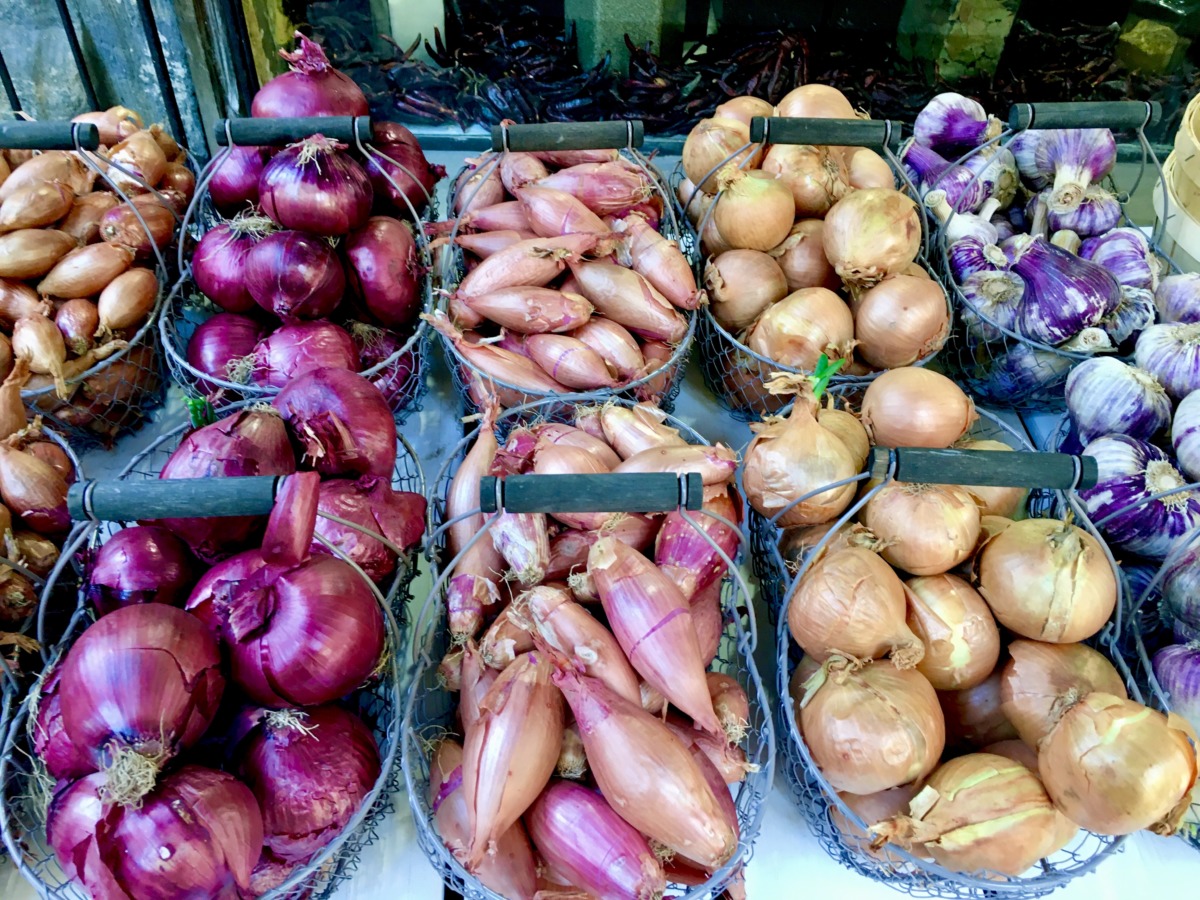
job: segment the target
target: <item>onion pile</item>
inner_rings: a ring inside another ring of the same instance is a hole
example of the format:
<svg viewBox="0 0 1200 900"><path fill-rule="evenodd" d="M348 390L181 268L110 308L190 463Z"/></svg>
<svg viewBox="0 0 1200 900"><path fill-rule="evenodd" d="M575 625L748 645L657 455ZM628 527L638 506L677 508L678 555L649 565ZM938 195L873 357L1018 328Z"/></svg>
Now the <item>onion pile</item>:
<svg viewBox="0 0 1200 900"><path fill-rule="evenodd" d="M752 770L743 747L753 718L746 691L738 679L707 672L726 624L719 594L727 568L724 558L679 514L564 513L502 514L489 521L466 519L447 532L447 556L455 559L445 595L452 648L438 668L444 685L458 692L458 732L435 748L429 797L439 833L451 852L492 891L511 890L549 863L561 887L600 896L655 897L684 871L701 881L730 859L736 849L738 822L729 789ZM444 511L448 520L478 507L479 477L484 474L700 471L705 484L704 511L691 514L729 558L737 552L740 506L731 482L736 459L724 446L689 445L650 404L577 408L572 423L544 421L512 428L502 446L496 440L494 399L450 486ZM665 872L662 847L675 855Z"/></svg>
<svg viewBox="0 0 1200 900"><path fill-rule="evenodd" d="M945 292L915 261L921 245L921 223L915 204L897 189L886 162L872 151L859 148L776 144L745 168L738 168L741 156L727 164L716 154L733 152L749 140L749 132L736 121L716 118L700 122L688 137L682 154L685 177L677 192L693 224L702 228L701 245L708 258L704 277L713 318L740 343L764 358L793 369L812 372L820 355L846 360L858 374L910 365L939 351L948 336L949 318ZM842 109L846 118L856 117L849 103L836 89L811 84L825 93L816 107L822 117ZM811 103L799 100L780 104L780 109L808 109ZM730 370L739 364L735 354L725 364ZM711 167L718 166L717 174L704 180Z"/></svg>
<svg viewBox="0 0 1200 900"><path fill-rule="evenodd" d="M412 133L393 122L375 123L373 149L384 155L366 155L317 133L283 149L266 148L252 171L242 165L250 148L240 148L217 165L209 195L227 219L202 237L192 258L192 276L199 291L219 312L192 333L183 356L202 375L272 393L297 376L316 368L337 367L352 372L366 371L397 354L411 336L424 303L424 269L411 220L445 171L429 165ZM293 53L281 52L293 69L263 86L254 102L255 115L366 115L362 93L347 76L330 67L319 45L298 34L299 48ZM372 379L397 411L411 400L410 374L414 364L411 353L397 357ZM210 394L216 386L204 379L198 386Z"/></svg>
<svg viewBox="0 0 1200 900"><path fill-rule="evenodd" d="M688 261L675 242L660 233L664 203L648 173L613 150L545 153L506 152L473 160L454 190L454 218L428 226L441 253L460 255L466 271L449 298L449 318L438 316L433 325L455 349L476 405L482 405L481 378L504 384L500 396L504 407L517 405L525 393L534 395L615 389L647 378L669 359L688 332L687 312L704 302ZM654 379L638 386L638 399L656 401L663 391Z"/></svg>

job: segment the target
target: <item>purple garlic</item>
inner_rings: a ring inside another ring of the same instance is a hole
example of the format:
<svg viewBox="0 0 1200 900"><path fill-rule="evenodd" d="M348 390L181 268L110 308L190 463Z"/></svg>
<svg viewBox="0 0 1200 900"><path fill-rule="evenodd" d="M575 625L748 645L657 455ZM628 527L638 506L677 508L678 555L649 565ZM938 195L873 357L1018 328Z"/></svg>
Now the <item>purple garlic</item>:
<svg viewBox="0 0 1200 900"><path fill-rule="evenodd" d="M1170 399L1160 383L1148 372L1126 364L1113 357L1095 357L1079 363L1070 373L1066 382L1065 395L1068 412L1081 440L1086 444L1107 434L1121 434L1140 439L1150 440L1170 424L1172 407Z"/></svg>
<svg viewBox="0 0 1200 900"><path fill-rule="evenodd" d="M1081 204L1088 187L1110 173L1116 161L1116 146L1111 132L1107 129L1050 129L1024 131L1007 144L1015 158L1021 174L1037 190L1052 186L1049 203L1052 210L1059 213L1073 211Z"/></svg>
<svg viewBox="0 0 1200 900"><path fill-rule="evenodd" d="M1012 241L1010 256L1012 269L1025 280L1026 286L1018 331L1030 339L1049 345L1057 345L1069 340L1116 308L1120 300L1119 288L1115 280L1101 267L1079 258L1039 237L1019 234Z"/></svg>
<svg viewBox="0 0 1200 900"><path fill-rule="evenodd" d="M1051 230L1071 230L1083 238L1088 238L1103 234L1116 227L1120 220L1122 213L1121 206L1114 194L1098 185L1092 185L1087 188L1079 207L1072 211L1059 212L1053 209L1049 210L1048 220Z"/></svg>
<svg viewBox="0 0 1200 900"><path fill-rule="evenodd" d="M961 160L961 165L978 175L988 197L997 201L1001 208L1008 207L1014 199L1020 182L1015 160L1011 152L1005 148L993 145L985 147Z"/></svg>
<svg viewBox="0 0 1200 900"><path fill-rule="evenodd" d="M949 162L929 148L910 140L901 152L901 159L912 182L920 187L922 193L939 189L945 191L947 201L953 210L960 213L977 211L987 198L983 182L969 168Z"/></svg>
<svg viewBox="0 0 1200 900"><path fill-rule="evenodd" d="M1127 227L1114 229L1101 236L1089 238L1084 242L1080 250L1080 256L1105 268L1119 283L1133 287L1154 291L1158 287L1159 262L1146 237L1139 229Z"/></svg>
<svg viewBox="0 0 1200 900"><path fill-rule="evenodd" d="M1154 297L1148 290L1121 285L1120 290L1121 298L1116 308L1103 317L1098 324L1108 334L1114 345L1119 345L1128 340L1137 336L1140 332L1154 323L1155 317Z"/></svg>
<svg viewBox="0 0 1200 900"><path fill-rule="evenodd" d="M976 237L968 237L952 243L947 251L949 269L954 280L960 284L971 274L981 271L994 271L1008 268L1008 261L1002 249L997 245L985 243Z"/></svg>
<svg viewBox="0 0 1200 900"><path fill-rule="evenodd" d="M948 157L953 158L979 146L1000 134L1000 122L993 117L989 117L983 107L976 101L954 92L946 92L937 95L931 99L916 117L913 127L914 139L920 144Z"/></svg>
<svg viewBox="0 0 1200 900"><path fill-rule="evenodd" d="M1161 280L1155 292L1154 298L1159 317L1164 322L1193 323L1200 322L1200 273L1187 273L1167 276Z"/></svg>

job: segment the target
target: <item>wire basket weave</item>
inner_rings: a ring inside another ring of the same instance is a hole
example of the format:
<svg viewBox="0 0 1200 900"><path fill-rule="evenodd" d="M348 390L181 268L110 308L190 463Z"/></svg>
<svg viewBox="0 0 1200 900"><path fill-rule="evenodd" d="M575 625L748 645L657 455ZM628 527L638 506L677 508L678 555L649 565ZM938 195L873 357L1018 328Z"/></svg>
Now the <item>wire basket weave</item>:
<svg viewBox="0 0 1200 900"><path fill-rule="evenodd" d="M429 800L430 766L429 738L453 730L456 699L438 679L437 665L450 646L443 589L456 561L445 559L445 500L456 470L478 434L478 427L461 441L440 471L429 508L431 535L427 548L435 583L414 627L416 664L404 718L404 775L419 845L447 886L469 900L505 900L473 877L446 847L437 832ZM775 745L767 695L752 655L757 638L753 607L746 583L737 569L731 566L721 591L725 625L716 659L710 669L735 677L750 699L750 723L741 746L753 768L738 787L735 799L740 829L738 848L733 858L699 887L668 885L667 895L699 899L718 896L751 857L764 813L764 803L773 782ZM502 442L512 427L535 418L561 422L568 418L562 403L553 401L505 411L497 421L497 436ZM664 422L674 428L690 443L706 443L699 434L670 415ZM621 398L608 401L631 407L632 402Z"/></svg>
<svg viewBox="0 0 1200 900"><path fill-rule="evenodd" d="M381 758L381 773L360 807L341 832L306 863L295 868L285 882L258 896L275 900L305 900L330 897L355 873L363 849L377 839L380 822L394 810L393 796L400 786L398 760L403 709L405 633L404 608L416 570L416 553L400 559L397 571L381 594L374 586L384 615L386 636L385 661L373 682L356 693L352 707L373 732ZM0 820L5 848L26 879L44 897L84 900L90 895L81 886L65 878L44 835L46 775L34 758L29 730L38 694L31 690L0 726L4 742L0 765ZM117 477L145 481L158 478L163 464L191 428L185 424L169 432L133 459ZM119 523L90 523L79 530L60 563L78 568L80 585L85 584L89 554L123 526ZM398 435L398 455L392 487L424 494L424 482L418 459L406 441ZM80 590L65 636L51 651L50 662L57 663L93 619L84 591Z"/></svg>
<svg viewBox="0 0 1200 900"><path fill-rule="evenodd" d="M688 329L671 356L659 369L617 388L586 392L551 394L526 389L494 378L482 372L470 362L443 336L440 341L454 381L456 393L463 398L464 410L471 414L480 412L483 384L495 392L503 409L509 409L559 397L565 410L589 396L633 398L654 403L670 413L683 382L684 370L692 347L699 314L681 310L688 320ZM639 168L650 180L663 205L660 231L663 236L675 242L692 265L696 264L697 242L682 220L669 185L647 158L635 149L620 149L621 157ZM446 247L442 248L439 266L440 292L435 307L448 314L450 296L465 275L464 253L454 242L459 227L456 219ZM481 156L477 168L480 185L500 163L501 153L489 151ZM464 167L454 178L448 202L449 211L459 208L459 186L468 186L467 174L472 167ZM460 208L468 209L477 189L477 185L465 199Z"/></svg>

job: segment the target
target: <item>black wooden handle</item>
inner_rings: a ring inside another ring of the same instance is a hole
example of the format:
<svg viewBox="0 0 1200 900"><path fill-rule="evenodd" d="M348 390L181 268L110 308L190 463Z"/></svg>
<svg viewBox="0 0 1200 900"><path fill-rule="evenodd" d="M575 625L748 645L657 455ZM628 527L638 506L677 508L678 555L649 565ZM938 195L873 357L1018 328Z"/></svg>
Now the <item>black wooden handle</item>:
<svg viewBox="0 0 1200 900"><path fill-rule="evenodd" d="M369 142L372 136L370 118L366 117L333 116L329 117L290 118L243 118L218 120L214 129L214 136L218 145L226 146L232 143L239 146L279 146L300 141L319 133L335 141L352 145L358 140Z"/></svg>
<svg viewBox="0 0 1200 900"><path fill-rule="evenodd" d="M1068 490L1093 487L1098 479L1098 467L1095 458L1056 453L1025 451L952 450L943 449L872 447L868 459L868 470L873 477L885 478L891 458L896 460L895 480L904 482L1057 489Z"/></svg>
<svg viewBox="0 0 1200 900"><path fill-rule="evenodd" d="M0 148L19 150L73 150L77 147L86 150L96 150L100 145L98 128L94 124L68 121L16 121L0 123Z"/></svg>
<svg viewBox="0 0 1200 900"><path fill-rule="evenodd" d="M615 120L613 121L534 124L494 125L491 130L492 150L497 151L553 151L640 148L644 139L644 124L639 120Z"/></svg>
<svg viewBox="0 0 1200 900"><path fill-rule="evenodd" d="M1158 122L1161 117L1161 105L1156 101L1087 101L1083 102L1061 102L1026 104L1016 104L1010 109L1008 123L1012 130L1039 129L1108 128L1114 130L1135 130Z"/></svg>
<svg viewBox="0 0 1200 900"><path fill-rule="evenodd" d="M573 512L660 512L678 509L699 510L703 505L703 484L700 474L695 472L680 476L669 473L624 473L561 475L520 475L503 477L487 476L481 478L480 488L481 508L484 512L542 513Z"/></svg>
<svg viewBox="0 0 1200 900"><path fill-rule="evenodd" d="M750 125L750 138L752 142L763 143L875 147L898 146L901 138L902 127L900 123L886 120L766 117L752 117Z"/></svg>
<svg viewBox="0 0 1200 900"><path fill-rule="evenodd" d="M125 521L166 518L215 517L268 514L272 510L281 478L274 475L218 478L80 481L70 487L67 500L69 513L73 519L84 521Z"/></svg>

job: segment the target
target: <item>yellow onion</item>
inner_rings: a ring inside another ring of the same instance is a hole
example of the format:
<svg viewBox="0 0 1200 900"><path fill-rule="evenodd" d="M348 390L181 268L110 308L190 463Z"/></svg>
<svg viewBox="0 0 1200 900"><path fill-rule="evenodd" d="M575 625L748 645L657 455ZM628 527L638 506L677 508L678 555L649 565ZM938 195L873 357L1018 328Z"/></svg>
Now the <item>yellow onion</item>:
<svg viewBox="0 0 1200 900"><path fill-rule="evenodd" d="M766 309L786 296L789 290L787 279L775 260L763 252L755 250L737 249L724 252L708 260L705 269L704 281L709 300L709 310L718 323L735 335L747 328Z"/></svg>
<svg viewBox="0 0 1200 900"><path fill-rule="evenodd" d="M30 228L12 231L0 236L0 277L20 279L38 277L47 273L62 256L77 246L76 240L64 232L51 229Z"/></svg>
<svg viewBox="0 0 1200 900"><path fill-rule="evenodd" d="M982 752L1004 757L1019 763L1035 774L1039 773L1037 752L1021 740L1005 740L984 747ZM1055 837L1052 848L1046 855L1050 856L1069 845L1079 833L1079 827L1056 809L1056 820Z"/></svg>
<svg viewBox="0 0 1200 900"><path fill-rule="evenodd" d="M131 265L134 255L130 250L105 243L97 243L72 250L59 260L38 285L38 292L43 295L70 299L95 296Z"/></svg>
<svg viewBox="0 0 1200 900"><path fill-rule="evenodd" d="M796 88L783 97L776 107L776 115L780 117L801 118L858 118L857 114L849 101L841 91L828 85L809 83Z"/></svg>
<svg viewBox="0 0 1200 900"><path fill-rule="evenodd" d="M983 516L997 516L1011 519L1022 506L1027 494L1027 489L1019 487L989 486L964 486L965 490L975 499ZM1003 442L995 440L961 440L954 445L955 449L994 452L1010 452L1014 449Z"/></svg>
<svg viewBox="0 0 1200 900"><path fill-rule="evenodd" d="M786 239L794 219L793 202L790 190L778 177L760 170L740 170L732 165L726 165L719 173L718 182L721 193L714 208L712 220L722 238L735 248L768 251Z"/></svg>
<svg viewBox="0 0 1200 900"><path fill-rule="evenodd" d="M701 233L701 252L706 256L717 256L736 248L719 231L714 217L710 216Z"/></svg>
<svg viewBox="0 0 1200 900"><path fill-rule="evenodd" d="M1005 717L1012 723L1021 739L1029 746L1036 749L1041 741L1053 728L1064 710L1090 694L1097 691L1123 698L1128 697L1123 680L1112 663L1099 652L1083 644L1051 644L1025 639L1015 639L1008 646L1009 659L1002 669L1000 686L1001 706Z"/></svg>
<svg viewBox="0 0 1200 900"><path fill-rule="evenodd" d="M0 231L9 231L50 225L65 216L71 208L75 195L69 186L59 182L41 182L14 192L0 204Z"/></svg>
<svg viewBox="0 0 1200 900"><path fill-rule="evenodd" d="M795 215L799 217L822 217L849 189L847 182L848 174L841 154L833 148L821 146L786 144L776 144L768 151L762 161L762 170L777 176L790 190L795 206Z"/></svg>
<svg viewBox="0 0 1200 900"><path fill-rule="evenodd" d="M819 219L803 219L794 223L787 236L780 244L769 251L769 255L777 262L785 277L788 291L793 291L813 287L823 287L835 290L841 286L841 282L834 272L825 255L823 241L824 222Z"/></svg>
<svg viewBox="0 0 1200 900"><path fill-rule="evenodd" d="M899 272L915 260L921 245L921 225L915 202L901 193L891 188L872 188L852 191L837 202L826 215L823 238L826 255L838 275L848 284L858 287L868 287L888 276Z"/></svg>
<svg viewBox="0 0 1200 900"><path fill-rule="evenodd" d="M162 148L148 129L135 132L113 147L109 159L126 170L122 171L115 166L109 166L108 175L114 184L126 192L140 193L158 185L166 169L167 158ZM133 176L124 174L129 171Z"/></svg>
<svg viewBox="0 0 1200 900"><path fill-rule="evenodd" d="M974 753L948 761L933 772L922 791L912 799L908 816L898 816L871 829L879 841L892 840L903 845L921 842L936 861L951 871L972 872L989 871L1011 876L1020 875L1052 851L1058 824L1055 808L1037 776L1023 765L1005 757L984 753Z"/></svg>
<svg viewBox="0 0 1200 900"><path fill-rule="evenodd" d="M968 558L975 550L980 532L980 511L970 495L959 486L894 482L883 486L867 504L863 512L863 522L885 544L881 554L887 562L913 575L937 575L948 571Z"/></svg>
<svg viewBox="0 0 1200 900"><path fill-rule="evenodd" d="M783 365L808 371L815 369L822 354L833 360L848 358L854 347L854 329L853 316L847 304L836 294L825 288L815 287L793 292L768 308L748 330L745 341L747 346L759 354Z"/></svg>
<svg viewBox="0 0 1200 900"><path fill-rule="evenodd" d="M964 435L978 418L973 401L948 377L924 368L906 367L886 371L869 384L865 392L860 412L860 419L874 444L890 447L912 447L947 448Z"/></svg>
<svg viewBox="0 0 1200 900"><path fill-rule="evenodd" d="M59 230L71 236L80 244L92 243L100 239L100 224L105 214L120 202L115 195L106 191L97 191L76 197L70 211L58 226Z"/></svg>
<svg viewBox="0 0 1200 900"><path fill-rule="evenodd" d="M740 404L754 409L768 415L776 413L786 407L789 400L788 396L772 394L764 385L762 365L756 358L742 352L734 351L718 355L717 361L722 371L722 384L724 393Z"/></svg>
<svg viewBox="0 0 1200 900"><path fill-rule="evenodd" d="M901 274L921 278L927 280L932 280L932 277L927 269L921 263L914 261L901 270L896 274Z"/></svg>
<svg viewBox="0 0 1200 900"><path fill-rule="evenodd" d="M949 335L949 314L945 292L936 281L896 273L858 295L855 303L854 322L858 353L867 363L880 368L895 368L912 364L940 350Z"/></svg>
<svg viewBox="0 0 1200 900"><path fill-rule="evenodd" d="M974 687L984 681L995 669L1000 649L1000 635L994 619L982 597L964 580L954 575L942 574L911 579L905 584L908 602L907 625L922 641L926 652L917 667L937 690L951 691Z"/></svg>
<svg viewBox="0 0 1200 900"><path fill-rule="evenodd" d="M936 768L945 743L944 725L935 692L924 677L914 669L901 670L886 662L859 663L833 656L806 685L799 715L799 727L815 761L833 789L858 794L871 794L923 778Z"/></svg>
<svg viewBox="0 0 1200 900"><path fill-rule="evenodd" d="M10 175L0 186L0 204L19 191L40 184L57 181L70 187L75 194L83 194L90 190L94 174L73 151L47 151L31 157L17 165Z"/></svg>
<svg viewBox="0 0 1200 900"><path fill-rule="evenodd" d="M53 312L50 304L39 297L33 289L18 281L0 279L0 323L7 327L10 331L15 322L24 317L39 315L46 316Z"/></svg>
<svg viewBox="0 0 1200 900"><path fill-rule="evenodd" d="M997 670L976 686L960 690L938 692L938 697L945 720L948 746L959 748L980 748L989 744L1018 737L1016 730L1003 714L1001 699L1001 672Z"/></svg>
<svg viewBox="0 0 1200 900"><path fill-rule="evenodd" d="M819 525L782 529L777 546L785 561L799 565L830 531L834 531L833 535L822 549L822 555L831 554L848 547L858 547L878 553L880 543L870 531L859 523L850 522L839 525L836 523L827 523Z"/></svg>
<svg viewBox="0 0 1200 900"><path fill-rule="evenodd" d="M831 405L826 405L819 410L817 418L821 427L836 434L850 450L859 470L865 466L870 450L870 443L865 430L857 417L848 411L835 408Z"/></svg>
<svg viewBox="0 0 1200 900"><path fill-rule="evenodd" d="M676 195L680 204L684 207L685 215L693 226L698 226L704 214L715 199L713 195L702 191L696 191L694 183L685 176L680 181L676 188Z"/></svg>
<svg viewBox="0 0 1200 900"><path fill-rule="evenodd" d="M752 96L736 96L717 106L714 112L714 117L720 119L733 119L743 122L748 126L752 118L757 117L771 118L774 114L774 108L768 101Z"/></svg>
<svg viewBox="0 0 1200 900"><path fill-rule="evenodd" d="M985 514L981 516L981 540L989 540L1013 524L1013 519L1002 516Z"/></svg>
<svg viewBox="0 0 1200 900"><path fill-rule="evenodd" d="M788 605L788 625L792 637L808 655L821 662L833 656L849 656L861 659L873 659L889 656L897 668L910 668L920 663L926 648L905 622L906 601L904 586L893 570L875 552L852 546L822 555L800 579Z"/></svg>
<svg viewBox="0 0 1200 900"><path fill-rule="evenodd" d="M821 426L817 418L818 406L805 379L795 380L786 376L772 380L769 387L779 394L799 388L792 410L786 419L751 424L755 435L745 453L742 481L744 491L751 505L763 516L771 517L798 498L824 486L854 477L860 471L852 450L832 431ZM851 483L819 493L793 506L777 520L782 527L819 524L829 521L845 510L853 498L856 487Z"/></svg>
<svg viewBox="0 0 1200 900"><path fill-rule="evenodd" d="M1167 716L1133 701L1102 692L1093 692L1067 711L1039 748L1039 770L1048 793L1068 819L1097 834L1121 835L1147 828L1164 835L1175 833L1189 805L1190 794L1197 777L1196 751L1189 739L1190 728L1176 715Z"/></svg>
<svg viewBox="0 0 1200 900"><path fill-rule="evenodd" d="M863 147L847 147L844 156L847 169L847 180L850 186L856 189L881 188L896 188L895 174L885 159L873 150Z"/></svg>
<svg viewBox="0 0 1200 900"><path fill-rule="evenodd" d="M1033 518L1016 522L991 539L982 549L976 562L979 589L1000 623L1023 637L1055 643L1069 643L1084 640L1096 634L1112 615L1117 599L1116 577L1098 540L1078 526L1052 519Z"/></svg>
<svg viewBox="0 0 1200 900"><path fill-rule="evenodd" d="M838 794L839 798L870 827L907 811L909 803L919 790L919 785L913 783L866 795L858 795L843 791ZM837 829L846 845L883 862L889 861L886 847L873 848L874 836L865 832L843 814L836 805L830 803L829 810L831 823ZM910 853L925 858L930 855L920 845L914 843L908 849Z"/></svg>
<svg viewBox="0 0 1200 900"><path fill-rule="evenodd" d="M99 333L103 335L137 328L148 318L153 309L159 293L158 276L150 269L135 267L117 276L102 290L97 301L99 317Z"/></svg>
<svg viewBox="0 0 1200 900"><path fill-rule="evenodd" d="M750 141L749 125L737 119L710 118L701 120L692 130L685 140L682 152L682 162L685 174L690 181L709 193L715 193L718 189L717 170L729 160L736 166L750 156L749 168L756 166L760 158L761 145L752 145L741 151ZM729 158L740 149L736 156Z"/></svg>

